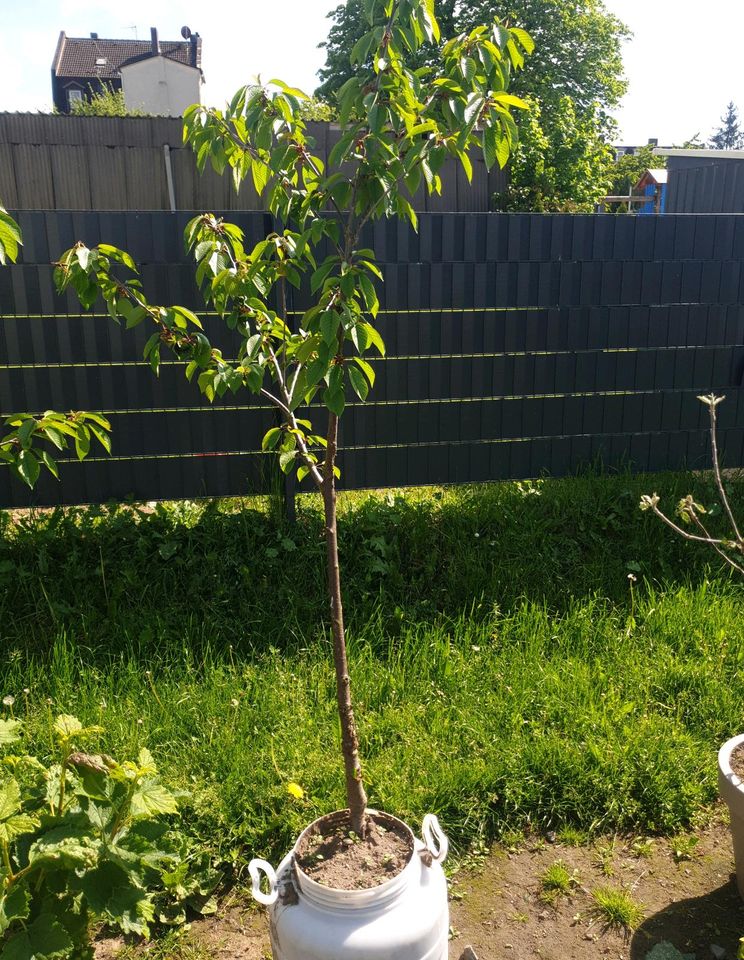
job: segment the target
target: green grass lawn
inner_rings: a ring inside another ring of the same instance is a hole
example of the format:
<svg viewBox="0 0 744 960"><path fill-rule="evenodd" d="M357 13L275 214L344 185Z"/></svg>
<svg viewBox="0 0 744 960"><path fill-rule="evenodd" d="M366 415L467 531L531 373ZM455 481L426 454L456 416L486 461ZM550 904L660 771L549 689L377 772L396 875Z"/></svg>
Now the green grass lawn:
<svg viewBox="0 0 744 960"><path fill-rule="evenodd" d="M352 672L370 802L415 822L427 811L436 811L458 847L526 826L552 830L567 824L588 830L678 831L715 798L715 752L720 741L744 728L744 585L731 578L705 549L688 546L637 507L641 492L663 491L667 506L691 488L703 504L714 499L703 479L677 475L647 478L586 476L566 480L376 495L356 494L342 498L340 533ZM51 715L64 710L106 728L100 747L123 758L145 743L155 753L166 781L187 791L184 813L188 829L238 868L253 855L278 856L309 818L344 804L323 563L322 523L317 499L305 497L294 528L277 522L270 502L168 505L146 515L127 507L44 513L3 526L0 542L1 600L0 695L15 695L14 713L26 717L33 748L49 751ZM299 782L307 796L297 801L286 789L289 781ZM732 491L735 508L744 501L744 483Z"/></svg>

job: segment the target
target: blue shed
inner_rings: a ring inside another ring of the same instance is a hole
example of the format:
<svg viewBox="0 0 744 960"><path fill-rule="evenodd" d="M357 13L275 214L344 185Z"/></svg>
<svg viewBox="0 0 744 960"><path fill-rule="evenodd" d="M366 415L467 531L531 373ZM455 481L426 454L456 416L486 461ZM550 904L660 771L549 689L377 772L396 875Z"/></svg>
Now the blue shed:
<svg viewBox="0 0 744 960"><path fill-rule="evenodd" d="M633 194L639 198L636 212L640 214L665 213L668 177L667 170L663 168L646 169L646 171L634 187ZM644 202L639 202L642 197L649 198Z"/></svg>

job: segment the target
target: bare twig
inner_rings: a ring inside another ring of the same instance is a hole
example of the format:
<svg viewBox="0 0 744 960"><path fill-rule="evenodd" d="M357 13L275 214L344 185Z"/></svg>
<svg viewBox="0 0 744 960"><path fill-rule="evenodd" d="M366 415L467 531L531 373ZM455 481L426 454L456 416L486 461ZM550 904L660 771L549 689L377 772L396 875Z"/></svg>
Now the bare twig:
<svg viewBox="0 0 744 960"><path fill-rule="evenodd" d="M712 547L723 560L740 574L744 575L744 567L735 561L727 551L732 550L744 555L744 541L738 527L723 483L717 441L717 427L716 406L726 398L710 394L697 398L709 408L710 424L711 450L715 481L721 503L732 529L733 538L718 538L712 536L700 517L700 512L705 513L704 508L694 502L693 496L689 494L679 502L678 511L683 520L692 522L700 533L696 534L686 531L667 516L658 506L660 499L657 494L642 496L640 506L642 510L650 510L677 534L687 540L707 544Z"/></svg>

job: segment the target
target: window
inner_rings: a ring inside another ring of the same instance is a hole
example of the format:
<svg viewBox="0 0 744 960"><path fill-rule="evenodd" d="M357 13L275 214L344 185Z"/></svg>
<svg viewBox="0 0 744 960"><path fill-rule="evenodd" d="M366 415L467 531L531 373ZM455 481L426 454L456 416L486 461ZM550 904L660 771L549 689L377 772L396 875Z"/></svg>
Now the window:
<svg viewBox="0 0 744 960"><path fill-rule="evenodd" d="M83 101L83 94L82 90L74 88L69 88L67 91L68 104L71 108L74 103Z"/></svg>

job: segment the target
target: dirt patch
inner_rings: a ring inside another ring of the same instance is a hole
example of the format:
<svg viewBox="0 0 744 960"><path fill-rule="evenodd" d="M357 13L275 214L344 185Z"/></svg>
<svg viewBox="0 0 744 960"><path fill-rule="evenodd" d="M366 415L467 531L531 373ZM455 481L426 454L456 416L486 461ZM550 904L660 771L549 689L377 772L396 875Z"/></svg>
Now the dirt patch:
<svg viewBox="0 0 744 960"><path fill-rule="evenodd" d="M472 945L479 960L538 960L595 960L604 956L619 960L643 960L655 945L666 942L700 960L709 960L716 955L734 960L739 937L744 935L744 909L736 889L729 828L720 818L695 834L670 840L610 838L588 846L574 847L537 840L513 851L497 848L477 874L459 873L451 879L451 922L455 932L449 958L457 960L466 945ZM634 932L610 924L591 894L602 886L626 892L631 902L642 909L645 918ZM548 894L541 879L555 862L561 861L571 879L568 894ZM723 955L710 951L713 946L721 948Z"/></svg>
<svg viewBox="0 0 744 960"><path fill-rule="evenodd" d="M740 779L744 780L744 744L740 744L731 752L730 759L730 765L733 771Z"/></svg>
<svg viewBox="0 0 744 960"><path fill-rule="evenodd" d="M391 879L401 872L409 862L413 853L413 841L411 833L401 822L386 814L369 812L367 835L363 839L350 832L350 816L344 811L327 816L318 821L313 829L306 834L298 850L296 861L305 873L318 883L331 888L345 890L372 888Z"/></svg>
<svg viewBox="0 0 744 960"><path fill-rule="evenodd" d="M672 839L615 838L577 847L534 838L515 849L498 846L477 865L460 869L450 880L452 938L449 952L450 960L458 960L469 945L479 960L644 960L656 944L667 943L699 960L734 960L739 937L744 936L744 909L736 888L729 830L722 812L709 824L695 833ZM172 952L158 953L159 960L215 957L224 960L266 960L271 957L266 913L251 906L249 901L233 895L217 917L195 922ZM600 886L624 891L645 915L635 932L611 927L598 912L592 894ZM559 860L570 878L567 893L547 894L541 878ZM98 960L114 958L116 951L104 941L96 950Z"/></svg>

